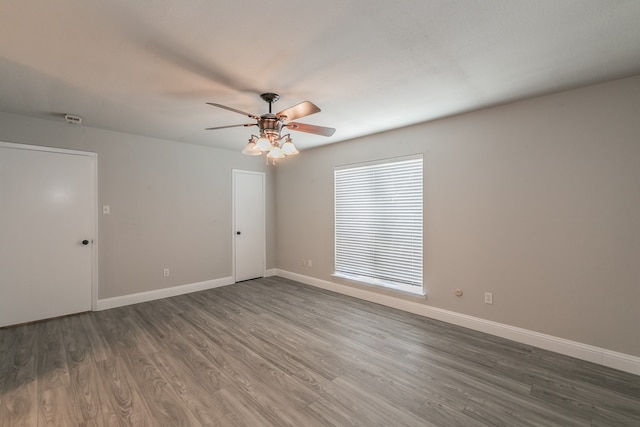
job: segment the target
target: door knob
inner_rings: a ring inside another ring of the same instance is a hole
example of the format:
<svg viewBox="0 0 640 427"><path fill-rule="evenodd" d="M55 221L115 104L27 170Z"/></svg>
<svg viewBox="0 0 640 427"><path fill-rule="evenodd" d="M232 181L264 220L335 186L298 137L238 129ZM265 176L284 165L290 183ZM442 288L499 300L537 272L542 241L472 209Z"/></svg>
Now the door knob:
<svg viewBox="0 0 640 427"><path fill-rule="evenodd" d="M89 244L89 240L86 240L86 239L82 241L82 245L86 245L85 246Z"/></svg>
<svg viewBox="0 0 640 427"><path fill-rule="evenodd" d="M241 235L241 232L239 231L236 232L237 235Z"/></svg>

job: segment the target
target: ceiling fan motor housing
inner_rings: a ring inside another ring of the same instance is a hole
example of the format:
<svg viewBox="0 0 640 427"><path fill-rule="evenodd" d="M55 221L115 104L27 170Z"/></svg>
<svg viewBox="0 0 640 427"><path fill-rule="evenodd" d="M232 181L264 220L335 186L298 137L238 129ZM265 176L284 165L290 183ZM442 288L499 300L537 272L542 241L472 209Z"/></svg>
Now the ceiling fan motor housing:
<svg viewBox="0 0 640 427"><path fill-rule="evenodd" d="M277 117L274 114L269 113L262 115L259 121L259 126L260 130L264 132L267 136L279 137L282 125L282 121Z"/></svg>

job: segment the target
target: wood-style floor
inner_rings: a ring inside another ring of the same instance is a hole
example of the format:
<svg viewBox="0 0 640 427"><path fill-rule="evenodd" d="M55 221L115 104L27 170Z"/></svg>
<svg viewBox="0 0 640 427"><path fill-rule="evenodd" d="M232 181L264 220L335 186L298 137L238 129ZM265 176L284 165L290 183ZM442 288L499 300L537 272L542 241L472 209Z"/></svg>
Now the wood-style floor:
<svg viewBox="0 0 640 427"><path fill-rule="evenodd" d="M264 278L202 292L100 312L89 313L0 330L0 426L10 426L297 426L607 426L640 426L640 377L635 376L512 342L278 278Z"/></svg>

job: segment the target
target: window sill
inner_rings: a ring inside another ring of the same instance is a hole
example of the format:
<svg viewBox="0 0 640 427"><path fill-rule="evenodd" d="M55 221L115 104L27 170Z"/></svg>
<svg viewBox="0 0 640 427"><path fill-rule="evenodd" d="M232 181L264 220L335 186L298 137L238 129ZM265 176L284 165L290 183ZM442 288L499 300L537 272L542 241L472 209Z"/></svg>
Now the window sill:
<svg viewBox="0 0 640 427"><path fill-rule="evenodd" d="M387 282L377 281L362 277L338 273L333 273L331 277L356 284L360 285L364 285L371 288L379 290L386 290L413 297L426 297L427 295L422 287L418 289L412 289L408 286L404 287L400 285L395 285Z"/></svg>

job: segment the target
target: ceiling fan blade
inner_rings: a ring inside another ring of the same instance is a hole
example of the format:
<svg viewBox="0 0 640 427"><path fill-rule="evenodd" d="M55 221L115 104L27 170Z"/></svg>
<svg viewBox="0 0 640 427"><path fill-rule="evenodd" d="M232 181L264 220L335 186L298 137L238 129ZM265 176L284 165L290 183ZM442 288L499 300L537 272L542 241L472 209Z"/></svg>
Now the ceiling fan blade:
<svg viewBox="0 0 640 427"><path fill-rule="evenodd" d="M325 127L300 123L291 122L285 125L288 128L292 130L309 133L325 136L332 136L335 132L336 129L332 128Z"/></svg>
<svg viewBox="0 0 640 427"><path fill-rule="evenodd" d="M234 108L219 104L215 103L207 102L208 105L210 105L218 107L224 109L241 114L254 119L258 120L261 118L257 116Z"/></svg>
<svg viewBox="0 0 640 427"><path fill-rule="evenodd" d="M282 116L286 116L286 120L294 120L298 118L304 117L321 111L319 107L312 103L308 101L303 101L303 102L276 113L276 117L281 118Z"/></svg>
<svg viewBox="0 0 640 427"><path fill-rule="evenodd" d="M230 125L215 127L207 128L204 130L212 130L223 129L227 128L240 127L257 126L257 123L250 123L248 124L244 124Z"/></svg>

